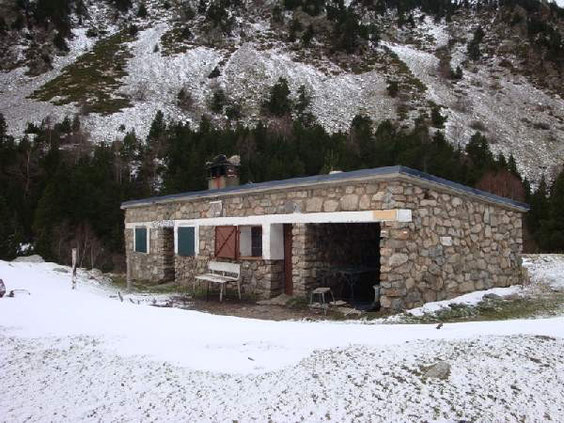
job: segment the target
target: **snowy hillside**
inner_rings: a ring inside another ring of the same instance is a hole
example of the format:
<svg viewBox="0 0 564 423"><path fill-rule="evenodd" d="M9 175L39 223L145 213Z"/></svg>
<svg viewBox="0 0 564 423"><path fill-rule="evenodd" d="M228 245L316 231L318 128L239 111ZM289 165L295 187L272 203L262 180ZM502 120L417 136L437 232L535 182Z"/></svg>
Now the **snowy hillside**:
<svg viewBox="0 0 564 423"><path fill-rule="evenodd" d="M2 421L119 421L186 421L359 421L382 422L430 421L454 422L461 419L476 422L511 421L558 421L564 418L564 318L446 324L438 331L434 325L398 325L326 322L264 321L212 315L194 311L153 307L118 301L114 291L94 273L80 271L78 289L70 290L69 268L49 263L0 263L0 273L8 290L19 289L14 298L0 298L0 353L3 358L0 381L5 391L0 398ZM542 264L537 260L531 271L540 276L563 268L561 259ZM427 371L438 362L446 362L451 368L437 378Z"/></svg>
<svg viewBox="0 0 564 423"><path fill-rule="evenodd" d="M85 3L89 13L83 18L73 17L72 36L68 42L69 52L54 55L52 69L36 76L24 59L27 44L14 49L20 56L18 66L0 73L0 112L5 116L12 134L21 135L29 121L37 123L48 117L54 122L79 112L84 125L95 141L114 141L131 128L144 137L157 110L162 110L168 119L198 123L202 114L210 114L216 125L224 125L227 119L223 113L211 113L209 104L214 92L222 88L230 101L242 107L241 123L252 125L262 118L259 108L271 86L281 77L287 78L294 97L302 84L311 96L311 112L328 131L347 130L355 114L367 114L377 123L387 119L408 127L433 104L440 106L442 114L447 117L445 132L452 144L463 146L475 130L485 131L495 153L513 154L523 175L536 182L543 173L549 176L564 162L564 106L562 76L536 73L522 64L519 36L501 24L501 12L458 11L449 22L427 16L418 11L413 12L414 26L397 27L395 11L376 18L371 11L363 19L378 24L381 42L368 42L361 52L348 55L332 53L323 47L320 34L307 49L287 41L287 27L274 24L270 5L244 2L240 9L230 10L236 29L223 39L207 29L205 19L197 13L188 20L189 36L182 35L186 2L175 2L166 10L158 1L147 1L147 17L135 16L140 3L135 2L128 12L117 17L108 3L91 1ZM478 24L488 28L480 62L468 61L467 44ZM322 31L326 23L320 18L285 11L281 17L286 23L299 18ZM460 80L452 81L440 72L440 58L447 54L452 68L460 66L463 72ZM386 90L390 81L399 81L401 88L400 95L392 97ZM189 107L180 107L176 98L182 89L190 94ZM352 5L363 15L361 6L353 1Z"/></svg>

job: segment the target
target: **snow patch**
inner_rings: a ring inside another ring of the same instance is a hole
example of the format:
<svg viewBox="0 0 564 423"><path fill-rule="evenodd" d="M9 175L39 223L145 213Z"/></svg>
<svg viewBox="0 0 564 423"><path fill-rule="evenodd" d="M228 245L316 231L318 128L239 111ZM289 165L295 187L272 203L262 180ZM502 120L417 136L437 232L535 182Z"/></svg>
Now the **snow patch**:
<svg viewBox="0 0 564 423"><path fill-rule="evenodd" d="M0 323L6 335L27 338L40 338L49 343L48 338L63 338L85 336L99 340L101 349L123 356L143 356L199 370L233 373L260 373L294 365L317 350L325 350L353 345L378 346L398 345L408 341L445 339L454 340L471 338L476 336L529 334L564 337L564 317L534 320L459 323L446 325L438 332L433 325L400 325L326 322L265 321L207 314L195 311L137 305L127 301L121 302L115 297L115 289L81 272L77 290L71 290L71 273L61 273L59 265L51 263L9 263L0 261L0 273L8 289L27 289L32 295L1 300Z"/></svg>
<svg viewBox="0 0 564 423"><path fill-rule="evenodd" d="M516 295L520 294L523 288L520 286L513 286L502 288L494 288L486 290L476 291L447 300L427 303L420 307L408 310L405 312L414 316L422 316L426 314L433 314L443 310L448 310L451 305L457 305L474 306L483 301L485 296L492 295L496 295L502 297Z"/></svg>
<svg viewBox="0 0 564 423"><path fill-rule="evenodd" d="M546 284L553 289L561 291L564 290L564 255L560 254L546 254L532 255L526 255L523 259L523 265L528 271L532 283L537 284Z"/></svg>

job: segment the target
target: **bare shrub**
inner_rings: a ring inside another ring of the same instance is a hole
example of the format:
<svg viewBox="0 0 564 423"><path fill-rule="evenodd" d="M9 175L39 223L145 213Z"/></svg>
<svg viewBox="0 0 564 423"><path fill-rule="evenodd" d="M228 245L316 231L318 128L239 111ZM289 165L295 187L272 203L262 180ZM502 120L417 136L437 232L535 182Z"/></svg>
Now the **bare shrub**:
<svg viewBox="0 0 564 423"><path fill-rule="evenodd" d="M132 99L138 101L144 101L146 100L149 89L149 85L148 81L139 81L141 82L137 83L131 94Z"/></svg>
<svg viewBox="0 0 564 423"><path fill-rule="evenodd" d="M535 129L542 130L548 130L550 129L550 125L548 123L542 122L536 122L532 124Z"/></svg>
<svg viewBox="0 0 564 423"><path fill-rule="evenodd" d="M487 126L486 128L485 124L480 121L475 120L471 122L469 126L476 131L485 132L487 131Z"/></svg>
<svg viewBox="0 0 564 423"><path fill-rule="evenodd" d="M452 77L451 60L450 56L448 52L444 52L444 53L440 55L440 57L437 71L439 76L444 79L451 79Z"/></svg>
<svg viewBox="0 0 564 423"><path fill-rule="evenodd" d="M463 137L465 132L464 127L460 125L452 125L450 129L450 134L455 144L459 147L461 146Z"/></svg>
<svg viewBox="0 0 564 423"><path fill-rule="evenodd" d="M472 101L466 96L459 96L456 100L450 107L454 110L458 112L464 113L468 113L471 112L472 108Z"/></svg>
<svg viewBox="0 0 564 423"><path fill-rule="evenodd" d="M185 111L190 111L193 109L194 105L194 101L193 97L191 93L187 88L183 87L179 92L177 96L177 104L179 108Z"/></svg>
<svg viewBox="0 0 564 423"><path fill-rule="evenodd" d="M497 171L490 171L486 172L476 185L477 188L504 197L519 201L525 201L525 191L522 183L519 177L504 169Z"/></svg>

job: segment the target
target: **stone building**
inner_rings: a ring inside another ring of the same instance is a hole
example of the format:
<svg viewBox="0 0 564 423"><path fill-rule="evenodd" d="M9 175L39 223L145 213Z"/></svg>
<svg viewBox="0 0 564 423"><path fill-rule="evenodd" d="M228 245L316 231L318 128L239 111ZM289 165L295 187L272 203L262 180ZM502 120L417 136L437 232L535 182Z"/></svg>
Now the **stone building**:
<svg viewBox="0 0 564 423"><path fill-rule="evenodd" d="M426 302L446 299L471 291L519 283L521 275L522 215L529 209L526 205L401 166L387 167L244 185L229 183L229 176L236 178L232 165L227 172L218 171L214 161L209 190L124 202L126 252L129 275L133 279L157 282L173 280L191 283L195 275L205 272L208 260L226 260L241 263L242 291L263 299L283 293L304 296L317 286L332 286L334 292L345 297L374 298L374 285L379 286L381 308L397 310L416 306ZM218 184L217 177L225 180Z"/></svg>

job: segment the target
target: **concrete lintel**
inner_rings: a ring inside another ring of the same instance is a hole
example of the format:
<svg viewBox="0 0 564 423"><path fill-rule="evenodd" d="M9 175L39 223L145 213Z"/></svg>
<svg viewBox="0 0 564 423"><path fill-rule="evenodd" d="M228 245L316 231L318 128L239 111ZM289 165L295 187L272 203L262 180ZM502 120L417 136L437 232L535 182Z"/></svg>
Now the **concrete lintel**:
<svg viewBox="0 0 564 423"><path fill-rule="evenodd" d="M382 222L411 222L412 216L411 210L407 209L391 209L387 210L350 211L336 212L302 213L257 215L234 217L218 217L194 219L182 219L161 221L145 222L126 223L126 228L132 228L136 226L160 227L186 225L209 226L238 225L253 225L276 224L291 223L295 224L300 223L359 223Z"/></svg>

